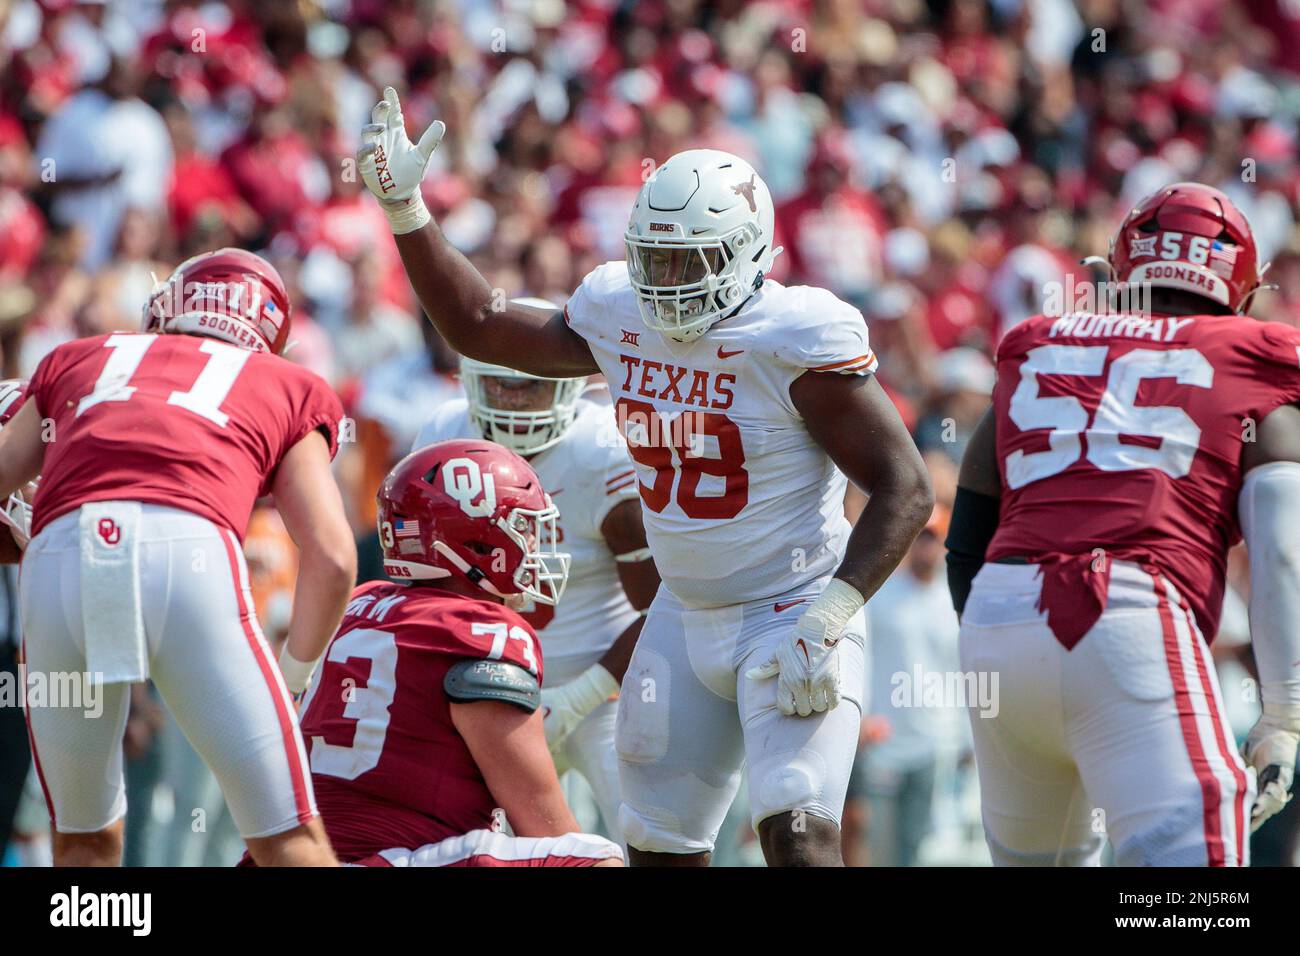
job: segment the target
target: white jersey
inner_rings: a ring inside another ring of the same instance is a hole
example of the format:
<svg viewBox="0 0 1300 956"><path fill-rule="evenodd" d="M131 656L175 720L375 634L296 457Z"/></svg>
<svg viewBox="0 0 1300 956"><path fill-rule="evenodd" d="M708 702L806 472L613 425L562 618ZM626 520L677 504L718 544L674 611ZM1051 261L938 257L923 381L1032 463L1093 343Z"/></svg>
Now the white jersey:
<svg viewBox="0 0 1300 956"><path fill-rule="evenodd" d="M559 548L572 556L567 587L558 607L531 604L521 612L540 634L547 686L559 686L569 681L597 662L637 615L623 591L615 561L600 531L602 523L616 503L637 498L635 475L626 448L616 430L610 406L580 398L575 420L559 442L528 459L559 510ZM466 399L458 398L444 403L418 433L412 451L442 440L483 437L469 417Z"/></svg>
<svg viewBox="0 0 1300 956"><path fill-rule="evenodd" d="M784 286L768 280L740 313L719 323L694 342L678 343L645 328L624 262L610 262L591 271L564 308L568 324L585 339L606 379L636 467L647 535L663 582L684 605L697 608L739 604L780 595L833 572L842 558L850 527L842 511L846 480L809 433L788 392L792 382L807 370L869 375L877 368L861 313L824 289Z"/></svg>

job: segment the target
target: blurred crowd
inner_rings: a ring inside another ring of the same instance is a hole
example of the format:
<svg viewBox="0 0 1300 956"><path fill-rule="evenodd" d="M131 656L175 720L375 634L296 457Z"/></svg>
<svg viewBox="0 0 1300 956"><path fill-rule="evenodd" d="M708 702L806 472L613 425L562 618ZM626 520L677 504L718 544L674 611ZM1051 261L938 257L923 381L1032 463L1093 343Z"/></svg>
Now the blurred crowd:
<svg viewBox="0 0 1300 956"><path fill-rule="evenodd" d="M863 730L863 759L846 828L882 862L957 860L979 842L961 721L890 711L888 675L913 667L956 668L956 625L942 588L942 531L964 442L993 388L991 349L1004 329L1040 309L1048 284L1100 278L1077 263L1106 250L1112 230L1135 199L1168 182L1193 178L1222 187L1250 218L1275 291L1260 296L1254 314L1300 326L1300 170L1295 161L1300 92L1300 7L1283 0L489 0L0 0L0 375L27 376L47 350L70 338L136 327L149 288L187 256L226 244L263 251L287 279L295 308L291 357L335 385L356 427L337 464L359 541L373 537L373 489L437 404L458 393L455 356L420 317L382 213L366 193L352 159L359 131L385 84L398 88L413 132L439 117L450 129L425 186L426 202L448 236L504 292L563 302L593 265L623 256L622 235L633 197L654 164L681 149L706 145L742 154L761 171L777 203L778 281L825 286L862 309L887 387L932 466L941 509L877 604L892 609L881 626L903 633L876 667L877 700ZM254 568L291 583L282 531L271 512L250 541ZM290 597L269 585L262 613L274 632ZM921 845L941 831L952 852Z"/></svg>

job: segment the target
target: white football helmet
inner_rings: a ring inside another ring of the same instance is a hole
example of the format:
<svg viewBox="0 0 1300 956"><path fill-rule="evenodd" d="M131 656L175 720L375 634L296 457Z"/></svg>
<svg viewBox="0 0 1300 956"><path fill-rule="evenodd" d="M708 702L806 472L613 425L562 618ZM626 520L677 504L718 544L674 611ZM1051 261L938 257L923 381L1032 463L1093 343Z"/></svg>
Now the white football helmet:
<svg viewBox="0 0 1300 956"><path fill-rule="evenodd" d="M675 154L655 171L638 194L625 236L629 274L645 325L682 343L702 336L711 326L744 303L759 286L781 249L773 247L774 209L768 188L748 161L720 150L696 149Z"/></svg>
<svg viewBox="0 0 1300 956"><path fill-rule="evenodd" d="M551 379L500 366L462 356L460 366L470 417L485 438L524 456L533 455L557 443L575 420L578 401L587 382L585 377ZM510 390L495 389L485 380L489 378L517 382L549 382L553 384L548 407L534 410L506 408L493 400L492 391L496 391L498 400ZM546 300L534 298L511 299L516 304L554 311L560 307Z"/></svg>

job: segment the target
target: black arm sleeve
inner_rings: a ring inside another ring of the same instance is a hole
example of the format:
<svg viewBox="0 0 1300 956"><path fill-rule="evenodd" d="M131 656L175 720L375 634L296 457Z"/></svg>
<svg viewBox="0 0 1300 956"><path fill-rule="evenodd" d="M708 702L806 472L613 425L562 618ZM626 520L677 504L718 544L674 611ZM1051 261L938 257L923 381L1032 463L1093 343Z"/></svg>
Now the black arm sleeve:
<svg viewBox="0 0 1300 956"><path fill-rule="evenodd" d="M946 541L948 585L954 608L959 615L963 612L974 578L983 564L987 547L998 527L1000 504L999 498L983 494L958 486L948 534Z"/></svg>

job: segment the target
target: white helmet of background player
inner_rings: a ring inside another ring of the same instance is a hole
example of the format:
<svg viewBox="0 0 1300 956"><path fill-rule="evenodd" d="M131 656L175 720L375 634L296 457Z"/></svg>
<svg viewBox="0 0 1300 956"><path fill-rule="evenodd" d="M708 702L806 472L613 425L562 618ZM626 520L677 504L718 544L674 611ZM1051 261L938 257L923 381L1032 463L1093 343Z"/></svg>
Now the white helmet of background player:
<svg viewBox="0 0 1300 956"><path fill-rule="evenodd" d="M683 343L702 336L712 325L740 307L759 286L781 249L773 247L774 213L770 192L751 164L736 156L719 150L699 149L680 152L661 165L642 187L633 209L625 236L629 274L646 326Z"/></svg>
<svg viewBox="0 0 1300 956"><path fill-rule="evenodd" d="M533 455L556 444L575 420L578 400L586 383L586 377L551 379L462 357L460 367L470 418L486 438L521 455ZM511 302L554 312L560 307L544 299L520 298Z"/></svg>

